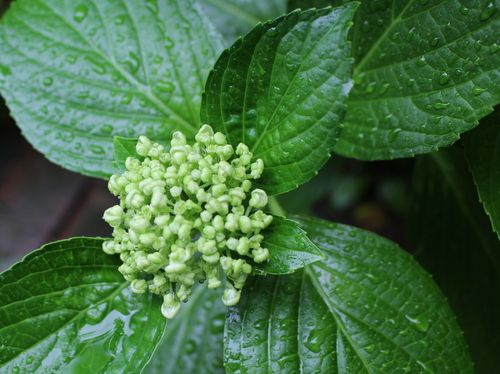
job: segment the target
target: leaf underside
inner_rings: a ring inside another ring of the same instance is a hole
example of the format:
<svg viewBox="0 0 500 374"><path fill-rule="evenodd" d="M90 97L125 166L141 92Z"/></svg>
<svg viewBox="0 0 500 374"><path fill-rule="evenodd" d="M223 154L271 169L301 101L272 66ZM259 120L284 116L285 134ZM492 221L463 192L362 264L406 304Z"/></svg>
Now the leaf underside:
<svg viewBox="0 0 500 374"><path fill-rule="evenodd" d="M429 275L422 270L415 261L395 244L363 230L317 220L298 219L299 223L328 258L322 262L316 263L292 275L277 277L254 277L246 287L240 305L230 309L226 322L225 335L225 362L227 373L290 373L294 372L365 373L419 372L472 373L472 365L460 331L443 297Z"/></svg>
<svg viewBox="0 0 500 374"><path fill-rule="evenodd" d="M500 370L498 355L500 351L500 341L497 336L500 329L500 297L500 245L481 206L462 150L458 148L451 148L418 159L414 176L411 213L409 223L411 244L415 247L418 258L426 269L431 272L440 288L447 297L465 333L466 339L478 373L494 373Z"/></svg>
<svg viewBox="0 0 500 374"><path fill-rule="evenodd" d="M120 262L118 258L105 255L102 250L102 239L84 238L75 238L49 244L27 256L24 260L0 275L0 371L8 373L85 372L95 373L116 372L140 372L151 356L164 331L165 319L161 314L159 299L151 296L133 294L117 269Z"/></svg>
<svg viewBox="0 0 500 374"><path fill-rule="evenodd" d="M199 110L202 89L209 71L222 49L222 38L189 0L152 0L144 1L122 0L84 0L77 2L66 0L18 0L13 3L0 22L0 90L23 133L34 146L54 162L71 170L94 176L105 177L113 172L113 136L136 137L144 134L156 140L167 139L173 130L184 130L189 136L194 133L199 124Z"/></svg>
<svg viewBox="0 0 500 374"><path fill-rule="evenodd" d="M484 119L479 127L464 137L464 142L467 159L484 208L490 219L493 228L500 240L500 111L497 110L491 115Z"/></svg>
<svg viewBox="0 0 500 374"><path fill-rule="evenodd" d="M255 158L263 159L265 167L263 176L257 183L270 194L280 194L295 188L312 177L328 159L340 129L340 123L344 113L344 101L352 84L350 79L352 62L350 47L347 36L356 5L350 4L343 7L292 13L276 20L258 26L222 54L208 78L202 104L202 120L226 134L233 145L243 142L251 148Z"/></svg>

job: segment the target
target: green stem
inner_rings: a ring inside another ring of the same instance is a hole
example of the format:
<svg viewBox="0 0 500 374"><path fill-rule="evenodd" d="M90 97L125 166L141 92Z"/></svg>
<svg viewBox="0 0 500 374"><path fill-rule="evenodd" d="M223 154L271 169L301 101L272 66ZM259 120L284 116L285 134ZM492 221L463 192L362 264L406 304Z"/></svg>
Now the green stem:
<svg viewBox="0 0 500 374"><path fill-rule="evenodd" d="M286 217L286 213L277 199L273 196L272 195L269 199L269 208L272 214L282 217Z"/></svg>

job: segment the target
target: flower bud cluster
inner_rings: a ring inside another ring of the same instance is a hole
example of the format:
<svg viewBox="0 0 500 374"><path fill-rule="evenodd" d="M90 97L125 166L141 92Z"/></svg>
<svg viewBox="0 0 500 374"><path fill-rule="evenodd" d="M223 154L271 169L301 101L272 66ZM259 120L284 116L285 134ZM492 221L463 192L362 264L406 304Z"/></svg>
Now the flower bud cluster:
<svg viewBox="0 0 500 374"><path fill-rule="evenodd" d="M106 254L119 254L123 263L118 269L130 283L132 290L137 293L151 292L163 296L162 312L166 318L172 318L180 308L180 302L187 301L194 283L207 281L207 286L212 289L224 286L223 301L228 306L237 304L244 284L252 269L248 259L259 264L269 259L269 251L261 245L263 238L262 231L272 223L272 216L264 213L261 209L267 205L268 197L262 189L252 189L252 180L259 178L264 170L263 161L259 159L252 162L252 154L247 146L240 143L234 150L222 133L214 132L210 126L204 124L196 135L194 144L190 145L181 132L174 132L169 150L143 136L138 139L136 150L141 159L130 157L125 162L126 171L121 175L113 175L109 182L109 190L120 199L120 204L106 210L103 218L113 229L113 240L106 241L102 246Z"/></svg>

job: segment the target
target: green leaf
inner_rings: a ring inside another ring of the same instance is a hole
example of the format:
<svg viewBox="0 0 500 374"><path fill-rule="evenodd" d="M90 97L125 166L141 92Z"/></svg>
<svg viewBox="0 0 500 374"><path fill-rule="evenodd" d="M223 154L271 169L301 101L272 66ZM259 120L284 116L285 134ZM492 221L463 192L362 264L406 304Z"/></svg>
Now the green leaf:
<svg viewBox="0 0 500 374"><path fill-rule="evenodd" d="M208 16L225 38L229 46L235 41L237 37L244 35L253 27L260 22L276 18L286 12L286 0L254 0L250 1L246 0L197 0L203 7Z"/></svg>
<svg viewBox="0 0 500 374"><path fill-rule="evenodd" d="M143 1L121 0L82 0L77 2L58 0L18 0L13 3L0 22L0 80L1 92L18 124L29 141L51 160L71 170L94 176L105 177L113 172L113 136L134 137L144 134L155 140L167 139L173 130L182 130L192 136L198 126L202 89L209 71L222 49L222 42L219 35L189 0L153 0Z"/></svg>
<svg viewBox="0 0 500 374"><path fill-rule="evenodd" d="M141 158L137 153L135 148L137 143L137 138L114 137L113 141L114 151L114 159L115 171L121 173L125 171L125 162L128 157Z"/></svg>
<svg viewBox="0 0 500 374"><path fill-rule="evenodd" d="M239 306L230 309L226 322L225 339L225 365L228 373L328 373L420 373L424 372L459 373L472 373L473 369L460 331L444 298L427 273L423 271L413 259L395 244L374 234L359 229L324 221L300 219L299 223L327 256L325 261L311 265L293 275L276 277L255 277L245 288Z"/></svg>
<svg viewBox="0 0 500 374"><path fill-rule="evenodd" d="M364 1L354 21L353 36L353 51L355 59L354 78L355 84L347 101L348 109L344 123L345 127L336 146L336 152L346 156L367 160L400 158L433 151L456 141L462 133L472 128L500 102L500 56L498 44L498 31L500 27L499 1L471 0L465 2L456 0L419 1L413 0L396 1L383 0L378 2Z"/></svg>
<svg viewBox="0 0 500 374"><path fill-rule="evenodd" d="M202 105L202 119L227 135L230 142L235 145L242 141L250 147L255 157L263 159L265 166L263 177L258 182L269 194L280 194L295 188L315 175L328 158L340 130L340 123L344 113L344 101L352 84L350 79L352 62L350 47L347 36L356 5L350 4L339 8L295 12L268 23L258 26L222 54L208 78Z"/></svg>
<svg viewBox="0 0 500 374"><path fill-rule="evenodd" d="M496 111L484 120L479 127L465 136L464 140L466 155L482 202L485 210L489 217L494 230L500 238L500 111Z"/></svg>
<svg viewBox="0 0 500 374"><path fill-rule="evenodd" d="M224 373L223 366L223 330L226 307L221 302L221 292L209 290L200 285L193 293L187 305L182 308L176 316L168 325L162 340L150 362L143 372L145 374L150 374L219 373Z"/></svg>
<svg viewBox="0 0 500 374"><path fill-rule="evenodd" d="M409 224L411 231L411 244L415 247L419 260L432 275L447 297L457 316L459 324L463 329L478 373L494 373L500 370L498 355L500 351L500 341L496 332L500 330L500 245L480 204L462 150L452 148L418 159L414 177L411 214Z"/></svg>
<svg viewBox="0 0 500 374"><path fill-rule="evenodd" d="M12 373L79 372L84 373L140 372L148 361L162 335L166 319L161 315L159 298L133 294L117 269L120 262L119 258L106 255L101 250L103 239L83 238L74 238L48 244L27 256L22 261L0 275L0 372Z"/></svg>
<svg viewBox="0 0 500 374"><path fill-rule="evenodd" d="M262 246L268 249L270 253L270 259L264 263L253 265L257 274L271 274L275 275L284 274L289 274L310 264L325 258L320 250L307 236L305 231L300 228L298 224L290 220L275 216L272 223L263 234L264 238Z"/></svg>

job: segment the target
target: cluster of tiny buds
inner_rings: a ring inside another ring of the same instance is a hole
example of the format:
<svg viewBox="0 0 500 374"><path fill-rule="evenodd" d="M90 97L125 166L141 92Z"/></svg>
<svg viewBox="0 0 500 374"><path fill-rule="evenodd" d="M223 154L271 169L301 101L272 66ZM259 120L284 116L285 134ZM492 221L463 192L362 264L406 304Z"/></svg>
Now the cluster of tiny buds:
<svg viewBox="0 0 500 374"><path fill-rule="evenodd" d="M163 296L162 313L167 318L172 318L178 311L182 302L187 301L195 282L207 282L208 288L213 289L224 286L222 301L229 307L238 303L242 287L252 271L251 262L261 263L269 259L269 251L261 245L264 238L261 232L270 225L273 218L262 210L268 203L267 193L260 189L252 189L252 180L260 178L264 167L262 159L254 160L251 152L247 146L240 143L235 150L222 133L214 132L210 126L203 125L195 137L195 144L189 144L181 132L174 132L169 150L143 136L139 138L136 147L138 158L130 157L125 162L126 171L121 175L113 175L108 184L110 192L120 199L120 204L106 210L103 218L113 229L113 239L103 243L103 251L108 254L119 254L123 263L118 269L129 282L134 293L149 292Z"/></svg>

